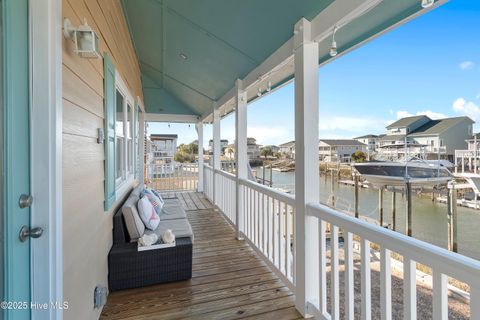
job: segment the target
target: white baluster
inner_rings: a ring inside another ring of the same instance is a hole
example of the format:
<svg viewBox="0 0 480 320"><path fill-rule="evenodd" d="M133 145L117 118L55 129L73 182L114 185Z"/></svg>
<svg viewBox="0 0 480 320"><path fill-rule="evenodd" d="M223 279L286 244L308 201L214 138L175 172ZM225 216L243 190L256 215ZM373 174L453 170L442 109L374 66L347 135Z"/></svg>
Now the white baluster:
<svg viewBox="0 0 480 320"><path fill-rule="evenodd" d="M414 320L417 318L416 309L416 262L412 260L407 257L404 257L404 296L403 300L404 306L404 319L410 320Z"/></svg>
<svg viewBox="0 0 480 320"><path fill-rule="evenodd" d="M448 279L446 275L439 272L433 270L433 319L444 320L448 320Z"/></svg>
<svg viewBox="0 0 480 320"><path fill-rule="evenodd" d="M339 232L338 227L331 224L331 230L330 228L331 234L331 272L331 320L338 320L340 316L339 299L340 301L339 290L339 275L338 252L338 236Z"/></svg>
<svg viewBox="0 0 480 320"><path fill-rule="evenodd" d="M370 262L371 264L370 255L370 243L367 239L362 239L361 258L361 281L362 303L361 320L371 320L371 273Z"/></svg>
<svg viewBox="0 0 480 320"><path fill-rule="evenodd" d="M353 257L353 234L349 232L344 233L345 241L344 245L345 259L345 320L354 320L354 280Z"/></svg>
<svg viewBox="0 0 480 320"><path fill-rule="evenodd" d="M381 251L381 263L380 267L381 271L380 277L381 287L380 295L381 303L381 316L382 320L392 320L391 284L391 251L382 246Z"/></svg>

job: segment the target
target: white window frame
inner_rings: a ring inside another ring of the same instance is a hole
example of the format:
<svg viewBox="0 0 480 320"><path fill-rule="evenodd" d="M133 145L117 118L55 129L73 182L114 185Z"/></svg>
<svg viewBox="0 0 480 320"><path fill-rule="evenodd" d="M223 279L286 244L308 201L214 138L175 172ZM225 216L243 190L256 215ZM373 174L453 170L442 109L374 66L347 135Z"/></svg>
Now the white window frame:
<svg viewBox="0 0 480 320"><path fill-rule="evenodd" d="M123 96L123 104L122 108L124 125L123 126L123 140L122 165L121 172L122 170L122 175L120 178L116 178L116 193L123 193L123 190L130 185L133 180L134 174L133 169L129 171L128 164L128 139L127 134L128 106L131 106L131 113L130 126L133 126L134 114L133 109L135 105L134 103L135 101L121 75L116 70L115 81L116 90ZM133 148L131 148L130 152L134 152ZM115 139L115 143L117 144L117 139ZM133 159L133 153L130 158ZM115 157L117 156L115 153Z"/></svg>

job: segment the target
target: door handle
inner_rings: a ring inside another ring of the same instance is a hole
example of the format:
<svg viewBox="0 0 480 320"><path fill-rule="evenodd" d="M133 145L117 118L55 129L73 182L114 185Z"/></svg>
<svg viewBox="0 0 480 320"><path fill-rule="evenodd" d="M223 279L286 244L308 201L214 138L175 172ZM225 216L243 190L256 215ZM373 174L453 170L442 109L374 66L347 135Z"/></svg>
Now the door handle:
<svg viewBox="0 0 480 320"><path fill-rule="evenodd" d="M28 227L24 225L21 229L19 233L19 239L21 242L25 242L26 241L28 237L34 238L38 238L42 236L43 232L43 229L40 227L33 228L31 229Z"/></svg>
<svg viewBox="0 0 480 320"><path fill-rule="evenodd" d="M19 207L23 209L24 208L30 207L33 202L33 197L30 195L22 194L19 199Z"/></svg>

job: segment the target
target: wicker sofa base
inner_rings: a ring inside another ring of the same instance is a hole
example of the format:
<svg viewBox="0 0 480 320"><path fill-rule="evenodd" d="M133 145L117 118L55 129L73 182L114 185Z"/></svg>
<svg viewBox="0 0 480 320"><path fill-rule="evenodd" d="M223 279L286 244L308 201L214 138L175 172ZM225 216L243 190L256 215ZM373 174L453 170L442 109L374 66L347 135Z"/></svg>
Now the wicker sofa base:
<svg viewBox="0 0 480 320"><path fill-rule="evenodd" d="M114 291L151 285L175 281L186 280L192 278L192 243L190 238L177 238L175 247L143 251L137 251L137 243L129 243L117 244L113 246L109 254L108 260L109 268L109 290Z"/></svg>

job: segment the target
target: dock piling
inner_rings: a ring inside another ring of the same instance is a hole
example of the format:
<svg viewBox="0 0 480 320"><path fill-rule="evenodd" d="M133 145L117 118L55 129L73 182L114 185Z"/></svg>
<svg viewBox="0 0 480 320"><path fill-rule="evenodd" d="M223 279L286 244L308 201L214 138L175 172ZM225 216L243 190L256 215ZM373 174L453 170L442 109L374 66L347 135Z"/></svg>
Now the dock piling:
<svg viewBox="0 0 480 320"><path fill-rule="evenodd" d="M407 200L406 207L406 231L407 235L411 237L412 235L412 197L411 188L411 184L407 179L406 184L406 202Z"/></svg>
<svg viewBox="0 0 480 320"><path fill-rule="evenodd" d="M379 222L381 227L383 227L384 216L383 215L383 197L384 193L383 191L383 187L380 187L379 190Z"/></svg>
<svg viewBox="0 0 480 320"><path fill-rule="evenodd" d="M355 186L354 195L354 209L355 217L358 218L359 218L359 185L358 181L359 179L357 174L354 174L354 188Z"/></svg>
<svg viewBox="0 0 480 320"><path fill-rule="evenodd" d="M449 191L447 204L448 238L448 249L454 252L458 252L457 229L457 191L455 188L455 184L453 181L448 187L448 193Z"/></svg>
<svg viewBox="0 0 480 320"><path fill-rule="evenodd" d="M394 231L396 231L396 194L395 190L393 190L392 195L392 226Z"/></svg>

